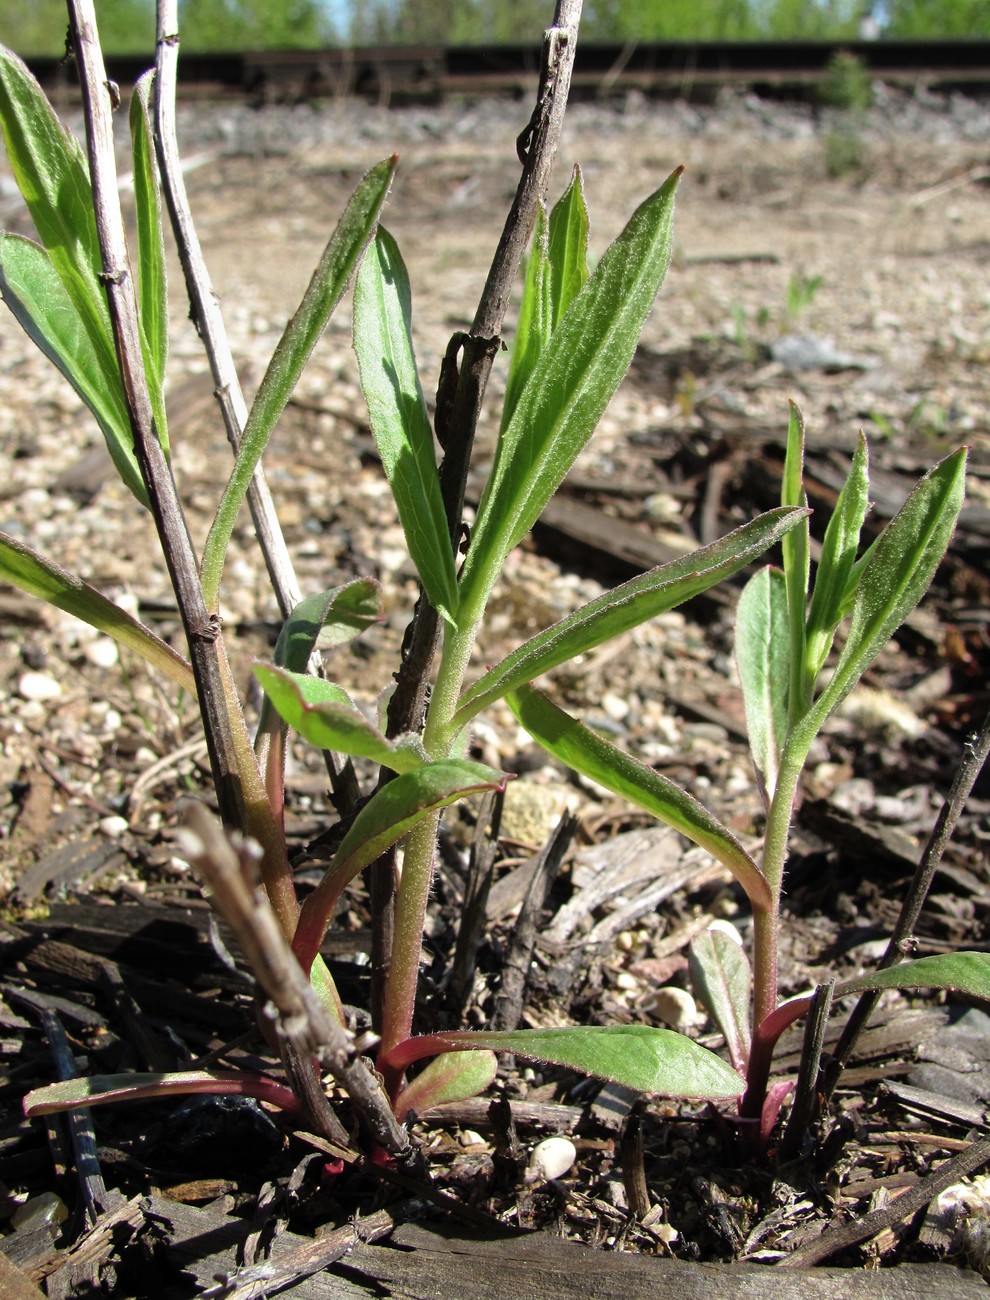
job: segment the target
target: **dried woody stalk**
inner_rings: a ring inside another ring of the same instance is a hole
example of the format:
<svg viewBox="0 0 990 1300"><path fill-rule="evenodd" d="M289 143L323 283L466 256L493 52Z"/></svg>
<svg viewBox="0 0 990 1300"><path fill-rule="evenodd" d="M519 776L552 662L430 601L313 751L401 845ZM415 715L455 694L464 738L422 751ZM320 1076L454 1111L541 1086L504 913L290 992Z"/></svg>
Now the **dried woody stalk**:
<svg viewBox="0 0 990 1300"><path fill-rule="evenodd" d="M462 519L465 491L478 421L491 368L501 345L501 334L510 294L534 227L539 204L547 200L550 175L560 139L573 69L583 0L556 0L553 25L545 31L537 102L527 126L516 141L522 172L470 331L453 335L448 345L439 377L434 431L444 454L439 477L452 546L458 548L464 528ZM387 714L387 734L391 737L422 729L432 668L439 644L439 617L422 591L412 620L406 631L402 659ZM394 930L395 853L390 851L370 869L369 886L373 915L372 956L372 1007L375 1024L379 1024Z"/></svg>

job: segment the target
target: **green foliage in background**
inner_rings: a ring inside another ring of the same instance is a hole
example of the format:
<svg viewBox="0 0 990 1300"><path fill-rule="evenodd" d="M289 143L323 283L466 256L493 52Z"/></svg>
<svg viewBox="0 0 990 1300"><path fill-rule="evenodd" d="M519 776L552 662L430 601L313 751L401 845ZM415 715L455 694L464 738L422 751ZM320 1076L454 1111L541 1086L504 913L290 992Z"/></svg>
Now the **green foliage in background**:
<svg viewBox="0 0 990 1300"><path fill-rule="evenodd" d="M179 0L184 49L223 50L254 48L315 48L330 45L391 43L474 44L539 42L547 20L546 0L342 0L338 6L323 0L288 0L276 5L266 0ZM869 0L663 0L587 0L582 26L583 41L668 40L851 39L857 36L858 21L872 9ZM990 2L986 0L887 0L884 35L909 38L990 37ZM66 26L64 0L5 0L0 7L0 41L22 54L60 54L57 34ZM132 53L148 48L153 25L154 0L99 0L99 15L107 53Z"/></svg>

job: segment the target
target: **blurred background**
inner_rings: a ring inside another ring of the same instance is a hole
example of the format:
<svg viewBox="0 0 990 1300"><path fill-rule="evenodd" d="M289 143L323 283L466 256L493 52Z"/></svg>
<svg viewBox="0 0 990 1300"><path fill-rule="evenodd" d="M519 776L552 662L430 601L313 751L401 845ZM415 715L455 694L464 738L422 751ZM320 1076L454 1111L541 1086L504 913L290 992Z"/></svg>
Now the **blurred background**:
<svg viewBox="0 0 990 1300"><path fill-rule="evenodd" d="M538 40L552 13L551 0L288 0L275 6L268 0L180 0L180 21L184 48L195 50L220 50L429 43L452 44L520 43ZM704 0L589 0L584 9L582 32L584 41L667 40L706 41L808 39L990 37L990 0ZM0 41L24 55L59 54L66 19L64 0L4 0L0 14ZM155 0L99 0L97 8L105 47L109 53L135 53L151 47Z"/></svg>

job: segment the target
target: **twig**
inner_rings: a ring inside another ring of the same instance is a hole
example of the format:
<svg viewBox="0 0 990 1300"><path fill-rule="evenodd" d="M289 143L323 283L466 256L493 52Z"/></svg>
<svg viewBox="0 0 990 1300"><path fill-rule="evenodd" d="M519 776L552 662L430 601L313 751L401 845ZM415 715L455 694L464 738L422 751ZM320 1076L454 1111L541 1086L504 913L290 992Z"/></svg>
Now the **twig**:
<svg viewBox="0 0 990 1300"><path fill-rule="evenodd" d="M522 172L469 334L455 334L447 348L440 376L437 397L436 434L444 453L439 479L453 548L457 549L461 535L463 506L476 429L492 364L501 344L500 336L513 284L534 226L538 205L546 199L550 175L560 137L574 62L583 0L556 0L553 24L545 33L537 105L518 142ZM389 737L422 729L430 673L439 642L440 627L437 613L421 594L403 644L403 656L387 715ZM378 1025L391 954L394 904L395 858L392 852L375 863L369 874L369 888L375 921L372 939L372 1005L374 1021Z"/></svg>
<svg viewBox="0 0 990 1300"><path fill-rule="evenodd" d="M484 797L481 802L475 836L471 846L464 895L447 993L448 1006L459 1015L465 1010L475 973L477 954L487 922L486 912L494 864L497 853L504 798L504 790Z"/></svg>
<svg viewBox="0 0 990 1300"><path fill-rule="evenodd" d="M809 1268L841 1250L857 1244L902 1221L920 1210L960 1179L973 1173L990 1160L990 1138L972 1145L965 1151L939 1166L937 1170L900 1195L889 1205L855 1222L828 1229L816 1241L786 1257L776 1267Z"/></svg>
<svg viewBox="0 0 990 1300"><path fill-rule="evenodd" d="M990 754L990 712L978 733L968 737L949 793L938 815L909 888L883 957L878 965L879 971L897 964L903 957L915 928L934 876L968 798ZM879 991L868 992L861 994L844 1028L825 1073L822 1091L822 1105L827 1102L856 1044L880 997Z"/></svg>
<svg viewBox="0 0 990 1300"><path fill-rule="evenodd" d="M536 943L540 918L558 871L578 825L578 819L569 813L565 813L542 850L514 929L492 1018L492 1027L497 1030L515 1030L521 1018L529 971Z"/></svg>
<svg viewBox="0 0 990 1300"><path fill-rule="evenodd" d="M818 1110L816 1097L821 1067L822 1053L836 979L832 977L829 981L819 986L814 994L805 1024L804 1039L793 1105L781 1145L781 1159L785 1161L797 1159L800 1155L806 1132Z"/></svg>
<svg viewBox="0 0 990 1300"><path fill-rule="evenodd" d="M236 455L247 416L247 409L219 305L196 232L182 172L176 135L175 102L179 40L177 0L159 0L154 101L155 109L155 139L162 184L189 296L193 319L204 344L227 436ZM247 496L256 532L283 617L287 617L302 596L262 468L258 464Z"/></svg>
<svg viewBox="0 0 990 1300"><path fill-rule="evenodd" d="M66 1120L72 1144L88 1227L92 1228L109 1205L108 1195L100 1167L96 1140L90 1110L84 1106L66 1112ZM40 1011L43 1028L55 1063L56 1075L60 1081L76 1078L75 1062L64 1029L56 1012L44 1009Z"/></svg>
<svg viewBox="0 0 990 1300"><path fill-rule="evenodd" d="M319 1124L320 1134L341 1145L348 1146L348 1134L330 1108L310 1064L314 1056L326 1067L349 1096L374 1141L391 1154L403 1158L412 1150L409 1137L393 1116L378 1080L355 1049L352 1035L328 1016L294 957L263 890L250 884L258 853L248 842L234 843L199 803L189 807L182 839L184 855L202 875L213 893L214 903L233 930L256 977L269 1002L283 1060L292 1088Z"/></svg>
<svg viewBox="0 0 990 1300"><path fill-rule="evenodd" d="M94 0L69 0L70 23L82 89L91 178L103 268L101 277L106 289L120 373L134 440L134 446L186 634L205 724L211 763L222 813L229 825L243 823L243 792L234 744L236 720L232 719L225 690L226 663L217 621L210 618L203 600L196 558L172 474L156 432L142 356L137 308L118 193L113 137L113 103L97 33Z"/></svg>

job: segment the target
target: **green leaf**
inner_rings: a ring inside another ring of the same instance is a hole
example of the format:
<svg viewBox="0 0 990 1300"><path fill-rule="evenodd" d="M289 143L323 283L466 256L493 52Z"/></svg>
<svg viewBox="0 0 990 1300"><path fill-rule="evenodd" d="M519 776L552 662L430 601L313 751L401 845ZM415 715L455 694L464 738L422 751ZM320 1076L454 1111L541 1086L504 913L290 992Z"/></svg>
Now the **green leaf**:
<svg viewBox="0 0 990 1300"><path fill-rule="evenodd" d="M481 1031L453 1031L408 1039L389 1054L388 1066L404 1070L411 1062L442 1051L487 1048L569 1068L641 1091L663 1096L725 1101L741 1096L745 1086L743 1079L718 1056L674 1031L638 1025L620 1025L603 1027L517 1030L509 1032Z"/></svg>
<svg viewBox="0 0 990 1300"><path fill-rule="evenodd" d="M551 329L555 330L588 278L588 243L589 223L580 168L575 166L571 182L551 212L549 226L550 297Z"/></svg>
<svg viewBox="0 0 990 1300"><path fill-rule="evenodd" d="M782 555L787 595L789 622L789 656L788 713L792 724L803 714L811 701L803 697L806 623L810 565L810 531L806 520L803 528L793 530L782 542ZM805 427L801 413L795 404L791 402L781 501L784 506L807 507L807 497L803 483L805 443Z"/></svg>
<svg viewBox="0 0 990 1300"><path fill-rule="evenodd" d="M779 764L788 733L789 637L788 601L784 574L779 570L766 566L750 579L740 596L737 608L735 630L735 652L744 701L749 742L765 801L769 803L776 787Z"/></svg>
<svg viewBox="0 0 990 1300"><path fill-rule="evenodd" d="M69 382L97 420L115 464L126 486L142 504L147 505L147 496L133 448L133 440L118 372L107 373L83 318L70 298L47 251L22 236L0 231L0 293L20 326Z"/></svg>
<svg viewBox="0 0 990 1300"><path fill-rule="evenodd" d="M693 941L688 950L690 973L696 991L724 1038L734 1069L745 1072L750 1052L750 1020L749 1013L752 984L751 970L740 940L717 924L711 926Z"/></svg>
<svg viewBox="0 0 990 1300"><path fill-rule="evenodd" d="M548 244L548 228L545 208L541 202L538 206L531 253L528 260L514 344L512 350L501 419L501 431L506 428L518 402L519 397L550 337L552 328L550 296L551 280Z"/></svg>
<svg viewBox="0 0 990 1300"><path fill-rule="evenodd" d="M407 273L394 239L381 227L358 274L354 297L353 340L374 437L396 505L408 548L429 601L448 622L455 621L458 595L454 556L440 488L433 434L416 367L411 334L411 295Z"/></svg>
<svg viewBox="0 0 990 1300"><path fill-rule="evenodd" d="M130 124L132 139L133 173L137 237L137 286L142 353L157 434L164 450L168 452L167 423L164 398L165 373L168 354L168 303L163 220L154 145L151 99L155 73L150 71L139 78L135 85L130 104Z"/></svg>
<svg viewBox="0 0 990 1300"><path fill-rule="evenodd" d="M710 853L740 882L755 910L766 911L771 905L770 887L758 867L736 838L700 803L661 774L628 755L552 703L545 695L528 686L506 696L513 714L535 741L561 762L650 813Z"/></svg>
<svg viewBox="0 0 990 1300"><path fill-rule="evenodd" d="M461 579L461 599L467 624L478 619L507 554L530 529L587 442L630 364L638 338L669 265L674 194L680 169L637 210L572 303L560 325L541 354L498 445L493 470L484 491Z"/></svg>
<svg viewBox="0 0 990 1300"><path fill-rule="evenodd" d="M209 609L217 608L223 563L235 521L257 465L300 376L371 239L395 170L395 156L373 167L359 183L323 253L298 309L286 326L259 387L247 419L231 477L225 489L204 549L203 566L204 595Z"/></svg>
<svg viewBox="0 0 990 1300"><path fill-rule="evenodd" d="M120 1074L71 1079L33 1090L23 1098L24 1115L32 1117L85 1107L184 1094L223 1094L255 1097L288 1110L298 1111L299 1106L290 1089L261 1075L239 1072L176 1071L166 1073Z"/></svg>
<svg viewBox="0 0 990 1300"><path fill-rule="evenodd" d="M255 664L253 671L281 718L302 736L321 749L331 750L369 759L396 772L410 772L422 766L426 759L413 742L391 741L367 719L342 688L330 682L304 674L288 672L272 665Z"/></svg>
<svg viewBox="0 0 990 1300"><path fill-rule="evenodd" d="M808 700L813 698L815 683L830 651L835 631L851 607L855 594L852 578L862 528L869 505L869 478L868 449L865 437L861 432L849 473L827 527L820 560L816 574L807 624L805 676L805 693Z"/></svg>
<svg viewBox="0 0 990 1300"><path fill-rule="evenodd" d="M307 971L321 944L337 901L347 884L430 814L469 795L504 787L508 777L503 773L476 762L450 759L424 764L415 770L397 776L379 788L355 817L317 889L303 903L292 946L301 965Z"/></svg>
<svg viewBox="0 0 990 1300"><path fill-rule="evenodd" d="M491 1084L497 1075L497 1058L493 1052L485 1050L446 1053L433 1059L400 1094L395 1107L396 1118L402 1123L411 1111L421 1116L440 1105L466 1100L482 1094Z"/></svg>
<svg viewBox="0 0 990 1300"><path fill-rule="evenodd" d="M990 953L965 951L918 958L844 982L837 987L834 995L838 997L862 991L917 988L943 989L990 1001Z"/></svg>
<svg viewBox="0 0 990 1300"><path fill-rule="evenodd" d="M140 622L87 583L8 535L0 533L0 577L20 589L82 620L143 657L146 661L195 697L196 689L191 667L187 661Z"/></svg>
<svg viewBox="0 0 990 1300"><path fill-rule="evenodd" d="M779 509L770 511L715 542L639 576L606 593L524 643L483 676L462 696L451 725L463 728L472 717L511 690L686 601L755 560L804 517L804 513Z"/></svg>
<svg viewBox="0 0 990 1300"><path fill-rule="evenodd" d="M304 672L315 650L330 650L352 639L384 618L383 593L380 583L371 578L358 578L338 587L305 598L297 604L284 623L279 635L274 654L275 664L292 672Z"/></svg>
<svg viewBox="0 0 990 1300"><path fill-rule="evenodd" d="M792 733L791 742L797 752L805 752L826 719L843 700L926 591L949 544L965 494L966 449L961 449L938 464L921 479L903 506L872 547L860 574L847 638L828 685Z"/></svg>

